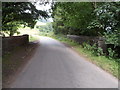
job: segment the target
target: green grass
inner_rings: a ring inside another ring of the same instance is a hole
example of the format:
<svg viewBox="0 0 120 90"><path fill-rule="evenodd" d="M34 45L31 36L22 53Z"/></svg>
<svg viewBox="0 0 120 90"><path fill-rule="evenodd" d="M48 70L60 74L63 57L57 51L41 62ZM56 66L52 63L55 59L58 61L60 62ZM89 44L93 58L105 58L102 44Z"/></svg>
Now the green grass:
<svg viewBox="0 0 120 90"><path fill-rule="evenodd" d="M81 55L86 58L88 58L86 59L100 67L106 71L110 73L117 78L119 78L120 80L118 73L119 66L120 64L117 62L120 61L120 59L115 59L111 58L110 60L107 56L96 56L95 53L94 55L92 51L86 50L86 49L82 47L83 46L74 41L64 37L63 35L51 35L49 36L60 41L69 45L76 51Z"/></svg>
<svg viewBox="0 0 120 90"><path fill-rule="evenodd" d="M39 40L39 38L35 36L29 35L29 41L32 42L38 40Z"/></svg>

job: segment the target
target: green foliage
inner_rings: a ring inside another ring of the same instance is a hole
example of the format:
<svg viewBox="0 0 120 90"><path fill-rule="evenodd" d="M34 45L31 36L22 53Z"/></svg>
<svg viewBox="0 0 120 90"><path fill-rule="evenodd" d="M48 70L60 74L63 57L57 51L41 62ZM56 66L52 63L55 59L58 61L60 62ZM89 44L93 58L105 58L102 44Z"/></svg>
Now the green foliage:
<svg viewBox="0 0 120 90"><path fill-rule="evenodd" d="M117 55L114 50L113 50L110 48L108 48L108 52L109 56L110 59L116 57Z"/></svg>
<svg viewBox="0 0 120 90"><path fill-rule="evenodd" d="M89 34L96 36L102 35L104 31L102 28L102 25L97 21L99 20L94 20L91 22L90 23L87 28L90 30L88 30Z"/></svg>
<svg viewBox="0 0 120 90"><path fill-rule="evenodd" d="M92 45L91 45L87 43L83 43L83 48L90 51L95 55L100 56L104 55L103 52L102 48L98 47L97 46L96 44Z"/></svg>
<svg viewBox="0 0 120 90"><path fill-rule="evenodd" d="M55 3L54 7L53 8L53 14L52 14L54 22L54 29L55 33L59 33L66 34L76 33L77 35L77 32L80 36L80 34L84 34L88 31L86 30L87 28L87 27L91 20L94 16L92 13L93 10L92 3L87 3L83 2L77 3L79 2L75 3L77 2L63 2L65 3L61 2L63 3Z"/></svg>
<svg viewBox="0 0 120 90"><path fill-rule="evenodd" d="M40 31L40 35L45 35L46 36L51 33L53 33L53 31L52 22L48 22L50 23L46 23L46 25L37 25L36 28Z"/></svg>
<svg viewBox="0 0 120 90"><path fill-rule="evenodd" d="M83 43L83 45L84 49L91 50L92 50L92 46L86 43Z"/></svg>
<svg viewBox="0 0 120 90"><path fill-rule="evenodd" d="M92 7L92 3L86 2L88 3L84 2L79 2L81 3L78 2L76 3L62 3L62 8L63 12L65 12L66 15L65 16L66 21L65 19L64 23L65 25L71 27L75 28L82 29L86 28L89 23L91 20L91 18L93 18L92 14L93 8Z"/></svg>
<svg viewBox="0 0 120 90"><path fill-rule="evenodd" d="M104 37L106 38L106 44L114 44L116 46L120 46L120 40L119 42L120 38L120 30L117 31L116 31L109 33L104 33Z"/></svg>
<svg viewBox="0 0 120 90"><path fill-rule="evenodd" d="M100 56L105 55L103 53L103 49L99 47L97 49L97 55Z"/></svg>
<svg viewBox="0 0 120 90"><path fill-rule="evenodd" d="M120 23L120 17L119 19L120 15L120 2L113 2L115 3L111 2L105 2L107 3L103 3L103 4L98 6L95 10L96 18L97 20L101 25L104 31L105 30L108 32L112 32L117 28L119 27Z"/></svg>
<svg viewBox="0 0 120 90"><path fill-rule="evenodd" d="M105 55L107 54L103 53L103 49L99 47L98 48L96 44L92 45L91 45L87 43L83 43L83 45L82 45L84 49L89 51L93 54L97 56L107 56ZM115 51L110 48L108 48L107 52L108 50L108 57L109 59L113 59L117 57L118 55Z"/></svg>
<svg viewBox="0 0 120 90"><path fill-rule="evenodd" d="M103 36L104 34L104 32L114 32L115 30L119 30L120 26L120 2L87 2L64 2L58 3L58 2L54 4L52 10L53 10L52 14L54 22L53 26L54 30L54 32L60 34L60 33L65 34L85 35L92 36Z"/></svg>
<svg viewBox="0 0 120 90"><path fill-rule="evenodd" d="M10 32L10 29L14 29L11 35L13 35L13 34L15 30L18 25L13 22L20 22L18 23L25 25L23 26L27 26L33 28L36 23L36 21L38 18L39 20L41 16L42 17L47 18L48 16L48 15L45 11L37 10L35 6L30 2L2 2L2 27L3 29L1 30L5 31ZM13 25L10 25L11 24Z"/></svg>
<svg viewBox="0 0 120 90"><path fill-rule="evenodd" d="M29 37L29 41L32 42L39 40L39 37L30 35Z"/></svg>
<svg viewBox="0 0 120 90"><path fill-rule="evenodd" d="M12 36L16 33L19 34L19 32L17 30L20 25L20 23L18 22L8 22L10 23L6 23L8 24L6 25L1 29L3 29L3 33L4 32L10 36Z"/></svg>
<svg viewBox="0 0 120 90"><path fill-rule="evenodd" d="M52 9L53 11L53 15L52 13L53 19L53 26L55 34L66 34L79 35L96 36L101 36L105 37L106 41L106 44L114 44L115 48L116 46L120 46L120 2L78 2L62 2L58 3L58 2L54 4ZM95 48L93 51L92 48L94 48L89 46L89 45L86 45L85 48L90 49L98 56L103 55L103 50L100 48Z"/></svg>

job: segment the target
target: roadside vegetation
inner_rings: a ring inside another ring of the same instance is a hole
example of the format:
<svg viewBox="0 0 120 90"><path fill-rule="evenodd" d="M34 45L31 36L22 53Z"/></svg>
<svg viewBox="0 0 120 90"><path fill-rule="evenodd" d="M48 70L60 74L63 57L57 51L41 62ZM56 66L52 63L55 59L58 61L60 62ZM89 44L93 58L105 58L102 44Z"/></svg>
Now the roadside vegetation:
<svg viewBox="0 0 120 90"><path fill-rule="evenodd" d="M29 36L29 42L33 42L39 40L39 38L35 36L31 36L33 35Z"/></svg>
<svg viewBox="0 0 120 90"><path fill-rule="evenodd" d="M30 2L2 2L2 31L1 33L5 36L4 32L5 33L9 35L9 36L13 36L15 33L19 34L18 29L22 24L24 27L28 26L26 27L34 28L34 27L36 23L39 18L39 17L44 18L48 18L49 16L48 17L48 12L41 10L37 10L35 6L36 5ZM43 2L42 2L42 4L47 4Z"/></svg>
<svg viewBox="0 0 120 90"><path fill-rule="evenodd" d="M56 35L58 34L69 35L67 34L71 35L92 36L105 37L106 41L105 43L114 46L112 47L114 48L110 47L113 51L114 49L116 53L119 57L119 49L116 47L120 47L120 2L73 2L75 3L69 2L59 2L54 4L52 10L53 10L52 14L53 20L53 30ZM109 50L110 52L110 49Z"/></svg>

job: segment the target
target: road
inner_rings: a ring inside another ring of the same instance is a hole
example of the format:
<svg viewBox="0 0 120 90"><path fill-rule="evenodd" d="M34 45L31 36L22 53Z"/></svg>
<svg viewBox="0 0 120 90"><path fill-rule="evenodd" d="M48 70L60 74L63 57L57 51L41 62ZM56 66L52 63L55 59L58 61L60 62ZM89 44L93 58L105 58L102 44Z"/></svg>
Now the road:
<svg viewBox="0 0 120 90"><path fill-rule="evenodd" d="M39 44L35 54L34 55L24 68L19 74L15 80L11 85L11 88L118 88L118 83L117 79L112 76L95 65L86 60L82 57L77 54L76 52L69 48L64 45L58 41L47 37L40 37Z"/></svg>

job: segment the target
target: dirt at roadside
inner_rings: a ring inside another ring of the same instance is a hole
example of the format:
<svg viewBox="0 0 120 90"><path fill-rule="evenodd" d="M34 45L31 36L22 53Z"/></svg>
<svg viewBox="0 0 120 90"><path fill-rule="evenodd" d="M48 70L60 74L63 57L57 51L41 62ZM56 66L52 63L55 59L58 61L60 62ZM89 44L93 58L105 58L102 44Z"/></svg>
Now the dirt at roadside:
<svg viewBox="0 0 120 90"><path fill-rule="evenodd" d="M2 87L5 88L9 88L9 85L13 82L15 78L27 63L33 56L38 46L38 41L34 41L36 42L30 42L28 45L20 47L15 48L13 51L8 54L5 54L7 55L3 57L2 62Z"/></svg>

